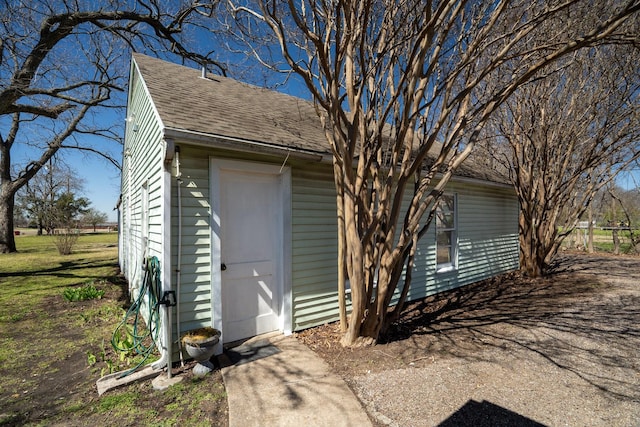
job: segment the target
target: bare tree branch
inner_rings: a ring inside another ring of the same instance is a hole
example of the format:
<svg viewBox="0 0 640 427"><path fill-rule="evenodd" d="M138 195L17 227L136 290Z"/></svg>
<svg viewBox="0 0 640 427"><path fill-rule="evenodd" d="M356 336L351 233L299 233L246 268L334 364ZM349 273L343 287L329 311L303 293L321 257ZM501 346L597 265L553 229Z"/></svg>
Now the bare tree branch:
<svg viewBox="0 0 640 427"><path fill-rule="evenodd" d="M542 274L564 239L571 233L599 190L613 181L617 175L640 158L640 105L639 101L640 81L637 68L639 58L636 50L624 46L610 45L589 51L579 52L564 60L562 66L546 77L519 89L495 117L494 126L498 135L497 144L489 145L489 152L497 154L497 161L502 162L517 192L521 206L520 225L521 262L523 270L533 276Z"/></svg>
<svg viewBox="0 0 640 427"><path fill-rule="evenodd" d="M122 108L126 102L122 96L126 91L131 49L159 55L176 55L184 60L215 68L221 73L227 72L225 66L204 54L192 44L194 30L203 31L214 12L217 1L174 1L140 0L136 1L102 0L83 2L0 0L0 253L16 251L13 233L13 209L15 193L23 187L62 149L73 148L102 156L115 166L120 167L110 147L93 145L96 138L85 138L82 143L68 144L77 134L106 137L107 141L118 140L118 124L96 124L107 109ZM36 154L19 165L13 165L11 152L18 145L28 146Z"/></svg>

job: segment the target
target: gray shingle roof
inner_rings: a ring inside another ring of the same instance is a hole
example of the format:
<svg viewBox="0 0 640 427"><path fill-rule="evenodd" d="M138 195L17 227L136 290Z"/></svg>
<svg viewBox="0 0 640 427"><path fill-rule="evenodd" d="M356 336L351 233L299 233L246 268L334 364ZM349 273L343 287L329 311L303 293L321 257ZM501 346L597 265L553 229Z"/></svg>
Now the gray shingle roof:
<svg viewBox="0 0 640 427"><path fill-rule="evenodd" d="M213 75L203 78L200 70L178 65L134 52L133 57L165 128L262 143L285 149L293 149L322 154L330 154L331 150L313 104L305 100L271 90L247 84L228 78ZM506 179L490 167L484 158L474 153L459 167L455 175L500 183L508 183Z"/></svg>
<svg viewBox="0 0 640 427"><path fill-rule="evenodd" d="M330 149L313 104L305 100L274 91L243 83L232 79L209 74L206 78L202 78L201 71L136 53L133 57L137 66L165 127L181 130L258 142L284 147L322 153L331 153Z"/></svg>

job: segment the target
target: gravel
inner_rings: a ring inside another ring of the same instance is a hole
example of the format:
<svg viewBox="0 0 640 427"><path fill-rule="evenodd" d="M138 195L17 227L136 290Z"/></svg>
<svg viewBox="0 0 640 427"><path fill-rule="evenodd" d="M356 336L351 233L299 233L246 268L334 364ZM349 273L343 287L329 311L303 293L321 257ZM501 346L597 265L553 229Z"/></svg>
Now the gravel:
<svg viewBox="0 0 640 427"><path fill-rule="evenodd" d="M445 307L425 318L424 307L435 305L433 300L422 306L421 320L411 323L409 333L368 349L343 350L336 358L336 348L329 348L318 339L308 341L347 381L377 425L402 426L640 426L640 258L578 255L561 256L552 275L543 279L529 279L519 276L507 276L497 282L485 284L475 295L466 300L458 294L445 296Z"/></svg>

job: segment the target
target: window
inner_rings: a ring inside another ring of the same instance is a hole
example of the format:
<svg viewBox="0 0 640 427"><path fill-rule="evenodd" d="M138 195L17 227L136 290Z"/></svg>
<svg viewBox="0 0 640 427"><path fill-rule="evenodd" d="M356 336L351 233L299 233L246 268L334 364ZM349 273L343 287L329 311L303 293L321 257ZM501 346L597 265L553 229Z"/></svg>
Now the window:
<svg viewBox="0 0 640 427"><path fill-rule="evenodd" d="M436 210L436 251L437 271L455 269L457 262L457 243L456 220L456 195L443 195L438 203Z"/></svg>

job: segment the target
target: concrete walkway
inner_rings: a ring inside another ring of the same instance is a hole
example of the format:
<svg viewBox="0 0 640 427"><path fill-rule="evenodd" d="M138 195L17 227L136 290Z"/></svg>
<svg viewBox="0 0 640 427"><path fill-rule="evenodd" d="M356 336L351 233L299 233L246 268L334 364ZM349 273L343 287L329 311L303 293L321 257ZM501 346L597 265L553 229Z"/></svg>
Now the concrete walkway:
<svg viewBox="0 0 640 427"><path fill-rule="evenodd" d="M272 426L371 426L371 422L357 399L343 380L331 372L327 364L313 352L294 338L280 335L268 335L254 338L226 351L219 359L223 366L222 371L228 398L230 427Z"/></svg>

